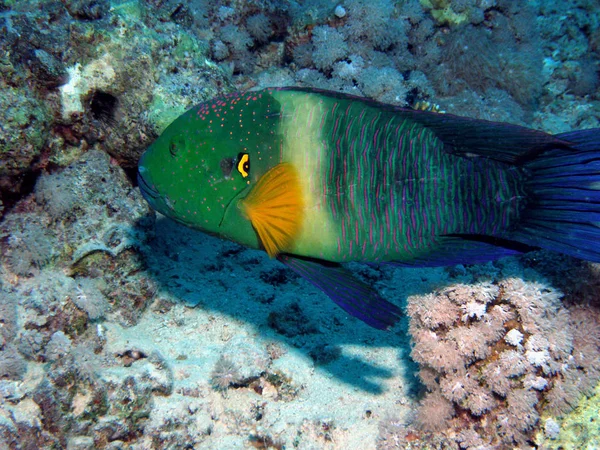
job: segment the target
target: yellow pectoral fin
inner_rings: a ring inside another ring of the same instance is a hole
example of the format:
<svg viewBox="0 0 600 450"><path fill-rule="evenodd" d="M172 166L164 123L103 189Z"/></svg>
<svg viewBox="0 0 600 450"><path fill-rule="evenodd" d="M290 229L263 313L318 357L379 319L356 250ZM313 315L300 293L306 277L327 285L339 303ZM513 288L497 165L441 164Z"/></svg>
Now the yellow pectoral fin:
<svg viewBox="0 0 600 450"><path fill-rule="evenodd" d="M299 177L295 168L291 164L283 163L272 168L261 177L246 198L242 200L243 210L257 232L262 243L269 256L273 257L289 248L299 233L302 222L304 204L302 197L302 190Z"/></svg>

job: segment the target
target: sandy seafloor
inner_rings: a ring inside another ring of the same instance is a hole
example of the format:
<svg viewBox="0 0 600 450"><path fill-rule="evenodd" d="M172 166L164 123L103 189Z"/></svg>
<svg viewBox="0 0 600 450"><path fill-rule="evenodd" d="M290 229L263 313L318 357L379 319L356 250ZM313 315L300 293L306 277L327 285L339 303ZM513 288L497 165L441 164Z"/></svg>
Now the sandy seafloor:
<svg viewBox="0 0 600 450"><path fill-rule="evenodd" d="M149 210L135 185L135 167L140 154L174 117L192 105L221 93L274 85L300 85L340 90L407 107L422 99L455 114L509 121L553 133L600 126L600 6L597 1L527 2L493 1L302 2L50 1L27 2L0 0L0 246L0 448L135 449L169 448L218 449L268 448L305 449L446 448L600 448L598 381L600 377L600 277L598 266L544 251L483 265L427 269L349 265L356 275L409 313L392 331L378 331L343 313L324 294L264 254L187 229ZM424 338L432 335L457 354L455 362ZM467 392L459 395L439 383L454 378ZM477 339L479 329L501 320L493 335ZM510 367L509 354L521 368L507 376ZM460 354L459 343L472 345Z"/></svg>
<svg viewBox="0 0 600 450"><path fill-rule="evenodd" d="M186 230L164 219L157 224L157 256L150 264L160 272L165 285L158 295L164 299L175 299L175 306L166 314L150 313L133 328L107 327L107 341L111 341L115 352L134 347L148 353L158 350L166 359L173 375L173 392L198 392L197 400L174 394L180 401L174 404L172 396L159 400L157 407L168 415L173 413L188 416L190 406L205 410L197 417L190 417L192 426L213 428L214 437L198 448L241 448L247 445L248 436L278 436L281 441L306 447L374 448L378 422L388 416L401 417L410 412L409 392L415 381L411 372L405 333L382 333L345 316L330 300L301 279L286 280L278 287L257 280L266 275L290 277L290 273L282 273L278 264L259 252L247 250L221 261L218 269L211 267L230 244ZM243 371L243 376L261 378L262 395L250 388L230 389L221 394L210 387L211 373L221 354L227 357ZM443 269L422 274L415 271L394 275L393 283L383 288L403 296L407 285L424 289L444 280ZM284 317L274 319L291 335L285 337L268 326L269 317L273 312ZM254 423L246 423L254 408L259 408L264 417ZM267 381L274 375L289 378L282 387ZM167 248L180 256L177 263L161 255ZM211 274L209 282L198 286L198 273ZM203 261L197 257L199 251L203 256Z"/></svg>

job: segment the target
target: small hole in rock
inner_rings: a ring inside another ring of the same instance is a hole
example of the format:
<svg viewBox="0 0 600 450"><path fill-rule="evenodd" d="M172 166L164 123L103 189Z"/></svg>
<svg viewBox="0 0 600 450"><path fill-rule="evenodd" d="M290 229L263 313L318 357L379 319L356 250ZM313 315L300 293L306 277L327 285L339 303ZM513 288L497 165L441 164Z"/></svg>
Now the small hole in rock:
<svg viewBox="0 0 600 450"><path fill-rule="evenodd" d="M105 92L99 91L95 91L90 100L90 108L93 118L110 124L115 121L115 114L118 103L117 97Z"/></svg>

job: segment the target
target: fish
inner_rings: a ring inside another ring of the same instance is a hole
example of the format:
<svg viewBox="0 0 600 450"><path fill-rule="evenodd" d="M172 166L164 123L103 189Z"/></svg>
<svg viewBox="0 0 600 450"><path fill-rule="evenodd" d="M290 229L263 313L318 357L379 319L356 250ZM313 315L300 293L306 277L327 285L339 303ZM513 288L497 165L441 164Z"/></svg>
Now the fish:
<svg viewBox="0 0 600 450"><path fill-rule="evenodd" d="M141 156L138 167L138 184L144 198L156 211L184 225L265 252L311 282L350 315L377 329L390 329L402 316L402 309L382 297L373 286L354 277L343 263L392 264L407 267L430 267L481 263L541 248L600 263L600 128L553 135L521 126L462 117L443 113L403 108L352 95L309 88L285 87L227 94L199 104L175 119Z"/></svg>

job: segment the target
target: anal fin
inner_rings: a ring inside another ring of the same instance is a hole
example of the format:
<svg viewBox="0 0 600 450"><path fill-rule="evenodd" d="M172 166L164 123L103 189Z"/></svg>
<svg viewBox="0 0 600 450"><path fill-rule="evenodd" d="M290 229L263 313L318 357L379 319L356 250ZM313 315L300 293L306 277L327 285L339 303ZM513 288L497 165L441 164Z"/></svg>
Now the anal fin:
<svg viewBox="0 0 600 450"><path fill-rule="evenodd" d="M338 264L317 261L284 254L280 254L277 259L309 281L324 292L339 306L349 314L359 319L372 327L379 329L387 329L394 325L403 314L400 308L384 299L371 287L355 278L346 270Z"/></svg>

